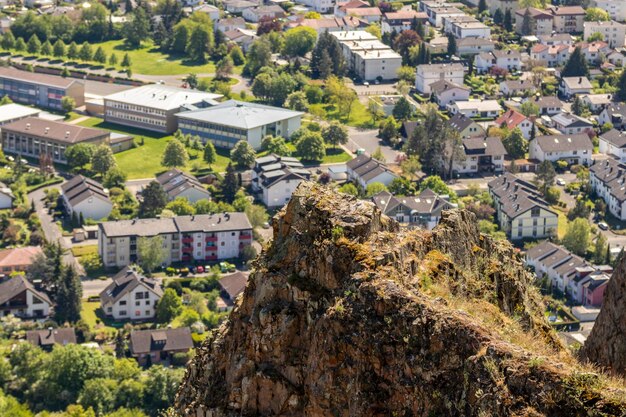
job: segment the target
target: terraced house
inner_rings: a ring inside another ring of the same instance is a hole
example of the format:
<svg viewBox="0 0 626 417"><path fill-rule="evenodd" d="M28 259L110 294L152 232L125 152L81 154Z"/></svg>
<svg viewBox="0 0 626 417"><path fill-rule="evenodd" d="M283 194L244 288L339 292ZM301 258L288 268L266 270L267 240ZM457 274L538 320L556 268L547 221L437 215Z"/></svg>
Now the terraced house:
<svg viewBox="0 0 626 417"><path fill-rule="evenodd" d="M399 222L402 226L411 228L416 227L432 230L438 223L441 217L442 211L458 207L457 205L448 201L449 196L443 195L441 196L429 189L425 189L418 196L395 196L387 191L383 191L372 197L372 200L383 213Z"/></svg>
<svg viewBox="0 0 626 417"><path fill-rule="evenodd" d="M590 184L593 190L598 196L604 200L609 210L614 216L620 220L626 220L626 165L614 159L609 159L596 162L590 169Z"/></svg>
<svg viewBox="0 0 626 417"><path fill-rule="evenodd" d="M136 262L138 258L137 247L139 238L159 236L163 238L163 246L165 255L163 264L168 265L175 262L214 261L239 257L241 249L252 244L252 227L245 213L221 213L212 215L179 216L171 218L157 218L113 221L99 223L98 250L103 262L106 267L122 267Z"/></svg>
<svg viewBox="0 0 626 417"><path fill-rule="evenodd" d="M550 208L548 203L543 199L538 189L531 183L524 181L509 173L506 173L488 183L489 192L493 199L496 210L496 217L502 231L504 231L509 239L516 240L528 238L533 239L545 238L556 235L558 227L558 215Z"/></svg>

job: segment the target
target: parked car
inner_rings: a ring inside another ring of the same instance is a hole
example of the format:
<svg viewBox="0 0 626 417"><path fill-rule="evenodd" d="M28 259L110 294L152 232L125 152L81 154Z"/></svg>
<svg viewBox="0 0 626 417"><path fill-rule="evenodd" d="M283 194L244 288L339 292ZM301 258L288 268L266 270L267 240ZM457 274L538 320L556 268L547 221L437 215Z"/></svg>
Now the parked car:
<svg viewBox="0 0 626 417"><path fill-rule="evenodd" d="M565 180L561 178L557 178L556 182L557 184L557 185L561 186L565 186L566 184Z"/></svg>
<svg viewBox="0 0 626 417"><path fill-rule="evenodd" d="M233 264L224 261L219 264L220 265L220 269L222 273L231 272L235 272L236 270L236 266Z"/></svg>
<svg viewBox="0 0 626 417"><path fill-rule="evenodd" d="M598 222L598 227L602 230L608 230L609 228L608 224L605 222L600 222L599 224Z"/></svg>

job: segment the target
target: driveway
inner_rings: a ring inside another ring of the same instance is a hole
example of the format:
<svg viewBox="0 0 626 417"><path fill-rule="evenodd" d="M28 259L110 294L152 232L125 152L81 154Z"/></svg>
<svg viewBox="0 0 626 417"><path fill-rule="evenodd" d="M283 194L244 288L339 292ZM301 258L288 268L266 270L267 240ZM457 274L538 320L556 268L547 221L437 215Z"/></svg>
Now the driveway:
<svg viewBox="0 0 626 417"><path fill-rule="evenodd" d="M111 277L103 280L99 279L90 279L82 281L83 294L83 298L89 298L87 297L98 296L112 281Z"/></svg>
<svg viewBox="0 0 626 417"><path fill-rule="evenodd" d="M379 146L386 160L387 164L394 164L400 152L385 144L377 137L378 131L377 129L362 129L348 126L349 139L346 146L352 153L356 153L356 150L360 148L364 149L367 153L371 154L375 152Z"/></svg>
<svg viewBox="0 0 626 417"><path fill-rule="evenodd" d="M135 196L140 192L151 182L155 180L154 178L144 178L146 179L142 179L130 180L125 183L127 189Z"/></svg>
<svg viewBox="0 0 626 417"><path fill-rule="evenodd" d="M44 205L43 200L45 195L44 190L51 188L59 188L60 184L42 188L34 191L28 194L29 201L34 201L35 205L35 209L40 220L43 232L45 237L48 242L59 242L62 248L66 249L66 252L63 257L65 264L74 266L74 267L82 279L85 275L84 269L73 255L71 251L71 244L69 244L66 238L64 238L60 229L54 221L53 217L48 212Z"/></svg>

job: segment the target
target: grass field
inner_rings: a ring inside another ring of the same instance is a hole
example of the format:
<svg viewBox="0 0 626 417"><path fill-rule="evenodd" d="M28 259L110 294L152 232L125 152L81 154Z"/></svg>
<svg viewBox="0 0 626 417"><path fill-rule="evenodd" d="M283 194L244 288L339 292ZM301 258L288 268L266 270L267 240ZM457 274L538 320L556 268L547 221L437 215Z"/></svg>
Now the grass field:
<svg viewBox="0 0 626 417"><path fill-rule="evenodd" d="M362 104L359 100L355 100L352 106L349 118L347 121L338 114L338 111L333 104L315 104L310 106L310 113L328 120L338 120L350 126L364 128L371 128L376 127L371 114L365 105Z"/></svg>
<svg viewBox="0 0 626 417"><path fill-rule="evenodd" d="M112 326L103 315L102 311L100 308L100 302L91 302L84 300L82 302L82 309L81 316L82 318L93 332L104 332L107 336L107 338L112 338L118 330ZM124 325L119 324L119 329Z"/></svg>
<svg viewBox="0 0 626 417"><path fill-rule="evenodd" d="M98 249L97 245L86 245L82 246L75 246L71 248L71 250L72 254L76 257L80 257L93 254L97 254L98 253Z"/></svg>
<svg viewBox="0 0 626 417"><path fill-rule="evenodd" d="M211 63L201 64L187 60L184 56L176 56L165 53L159 50L151 44L145 43L141 48L135 49L129 49L122 40L114 40L92 45L94 52L100 45L109 57L112 53L116 53L119 63L127 52L131 60L131 69L135 74L154 75L182 75L192 73L215 73L215 65Z"/></svg>

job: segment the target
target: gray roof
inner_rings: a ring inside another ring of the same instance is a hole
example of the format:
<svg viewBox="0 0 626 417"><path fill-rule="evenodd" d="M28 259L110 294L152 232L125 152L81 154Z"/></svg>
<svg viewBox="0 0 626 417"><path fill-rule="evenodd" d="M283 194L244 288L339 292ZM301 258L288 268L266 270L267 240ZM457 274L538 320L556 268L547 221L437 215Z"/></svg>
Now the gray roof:
<svg viewBox="0 0 626 417"><path fill-rule="evenodd" d="M11 189L5 184L1 182L0 183L0 194L3 194L9 197L13 200L15 198L13 194Z"/></svg>
<svg viewBox="0 0 626 417"><path fill-rule="evenodd" d="M105 137L110 135L108 131L80 126L63 122L59 122L33 117L27 117L2 126L2 130L15 132L27 136L32 136L44 138L64 143L73 144Z"/></svg>
<svg viewBox="0 0 626 417"><path fill-rule="evenodd" d="M613 102L615 103L610 103L605 109L605 110L609 116L610 117L614 115L617 115L622 116L623 119L626 119L626 105L623 103L619 103Z"/></svg>
<svg viewBox="0 0 626 417"><path fill-rule="evenodd" d="M147 219L119 220L103 222L99 223L100 230L108 237L136 236L143 237L150 237L162 234L171 234L179 232L173 218L149 218Z"/></svg>
<svg viewBox="0 0 626 417"><path fill-rule="evenodd" d="M563 108L563 103L555 96L544 96L537 98L533 101L540 109L545 108Z"/></svg>
<svg viewBox="0 0 626 417"><path fill-rule="evenodd" d="M610 158L602 161L598 161L590 167L590 172L597 180L601 182L610 190L610 194L621 203L626 201L626 165L614 159Z"/></svg>
<svg viewBox="0 0 626 417"><path fill-rule="evenodd" d="M194 188L206 194L208 199L211 195L207 189L197 180L197 178L178 169L175 168L160 175L155 180L160 183L170 200L173 200L187 189Z"/></svg>
<svg viewBox="0 0 626 417"><path fill-rule="evenodd" d="M440 80L435 82L430 85L431 91L436 94L440 94L444 91L449 90L455 88L469 91L471 89L470 88L450 82L446 80Z"/></svg>
<svg viewBox="0 0 626 417"><path fill-rule="evenodd" d="M72 84L77 83L84 84L84 82L73 78L68 77L66 78L53 75L32 72L19 70L13 67L0 67L0 78L9 79L47 86L64 89L69 88Z"/></svg>
<svg viewBox="0 0 626 417"><path fill-rule="evenodd" d="M155 280L146 277L141 274L132 267L131 266L127 266L117 273L113 278L112 283L107 286L100 294L100 298L103 304L115 303L117 301L122 297L141 285L142 285L160 298L164 294L160 283Z"/></svg>
<svg viewBox="0 0 626 417"><path fill-rule="evenodd" d="M77 340L75 330L74 328L58 328L54 329L49 329L26 331L26 340L35 346L46 346L59 345L63 346L69 344L76 344Z"/></svg>
<svg viewBox="0 0 626 417"><path fill-rule="evenodd" d="M500 155L507 155L506 150L499 137L472 137L470 138L464 138L462 141L464 149L466 155L489 155L493 156Z"/></svg>
<svg viewBox="0 0 626 417"><path fill-rule="evenodd" d="M591 90L593 87L587 77L581 76L583 77L565 77L561 79L564 85L571 89L587 89Z"/></svg>
<svg viewBox="0 0 626 417"><path fill-rule="evenodd" d="M32 284L22 275L18 275L0 284L0 305L3 305L18 295L27 290L31 291L35 296L51 305L52 303L46 294L43 293L36 290Z"/></svg>
<svg viewBox="0 0 626 417"><path fill-rule="evenodd" d="M451 127L460 133L466 129L473 124L476 124L476 122L470 118L465 116L461 113L457 113L449 119L446 123Z"/></svg>
<svg viewBox="0 0 626 417"><path fill-rule="evenodd" d="M237 271L235 273L228 275L222 277L218 282L223 291L224 291L228 294L229 300L233 301L236 297L244 291L247 281L247 276L241 272Z"/></svg>
<svg viewBox="0 0 626 417"><path fill-rule="evenodd" d="M14 103L10 103L5 105L0 106L0 124L3 124L9 121L26 117L31 116L38 116L41 110L34 108Z"/></svg>
<svg viewBox="0 0 626 417"><path fill-rule="evenodd" d="M179 351L188 350L193 347L193 342L190 330L188 327L173 329L160 329L150 330L132 331L130 335L130 349L133 355L144 354L157 351Z"/></svg>
<svg viewBox="0 0 626 417"><path fill-rule="evenodd" d="M594 125L588 120L574 114L568 113L559 113L559 114L552 116L552 120L557 123L566 127L590 127Z"/></svg>
<svg viewBox="0 0 626 417"><path fill-rule="evenodd" d="M152 84L138 87L112 94L104 97L105 101L109 100L164 110L177 110L183 105L200 103L206 100L214 100L223 97L222 95L187 89L168 86L160 84Z"/></svg>
<svg viewBox="0 0 626 417"><path fill-rule="evenodd" d="M506 173L488 183L488 187L491 192L496 198L500 210L510 218L514 218L524 213L533 208L541 208L552 213L556 214L543 199L537 188L532 184L517 177L514 174Z"/></svg>
<svg viewBox="0 0 626 417"><path fill-rule="evenodd" d="M77 175L62 185L61 188L62 192L69 204L73 207L79 203L89 198L94 197L112 204L107 193L101 184L89 178L87 178L81 175Z"/></svg>
<svg viewBox="0 0 626 417"><path fill-rule="evenodd" d="M215 106L177 114L178 118L208 122L219 125L239 128L242 129L250 129L268 124L301 116L304 113L281 108L253 103L230 100Z"/></svg>
<svg viewBox="0 0 626 417"><path fill-rule="evenodd" d="M593 150L593 145L591 140L587 134L583 133L584 134L562 135L549 135L539 136L534 139L539 147L545 152L555 152L581 150Z"/></svg>
<svg viewBox="0 0 626 417"><path fill-rule="evenodd" d="M526 253L526 259L532 259L538 261L559 249L559 246L549 241L546 240L529 249Z"/></svg>
<svg viewBox="0 0 626 417"><path fill-rule="evenodd" d="M616 147L621 148L626 148L626 133L613 128L610 130L600 135L600 139L602 139Z"/></svg>
<svg viewBox="0 0 626 417"><path fill-rule="evenodd" d="M448 209L455 208L456 206L443 197L438 195L428 188L416 196L395 196L387 191L383 191L372 197L372 200L383 213L389 215L400 207L410 214L428 214L439 213L443 210Z"/></svg>
<svg viewBox="0 0 626 417"><path fill-rule="evenodd" d="M396 176L385 164L371 157L370 155L363 153L350 161L345 165L350 169L364 181L367 182L381 174L387 172L392 175Z"/></svg>

